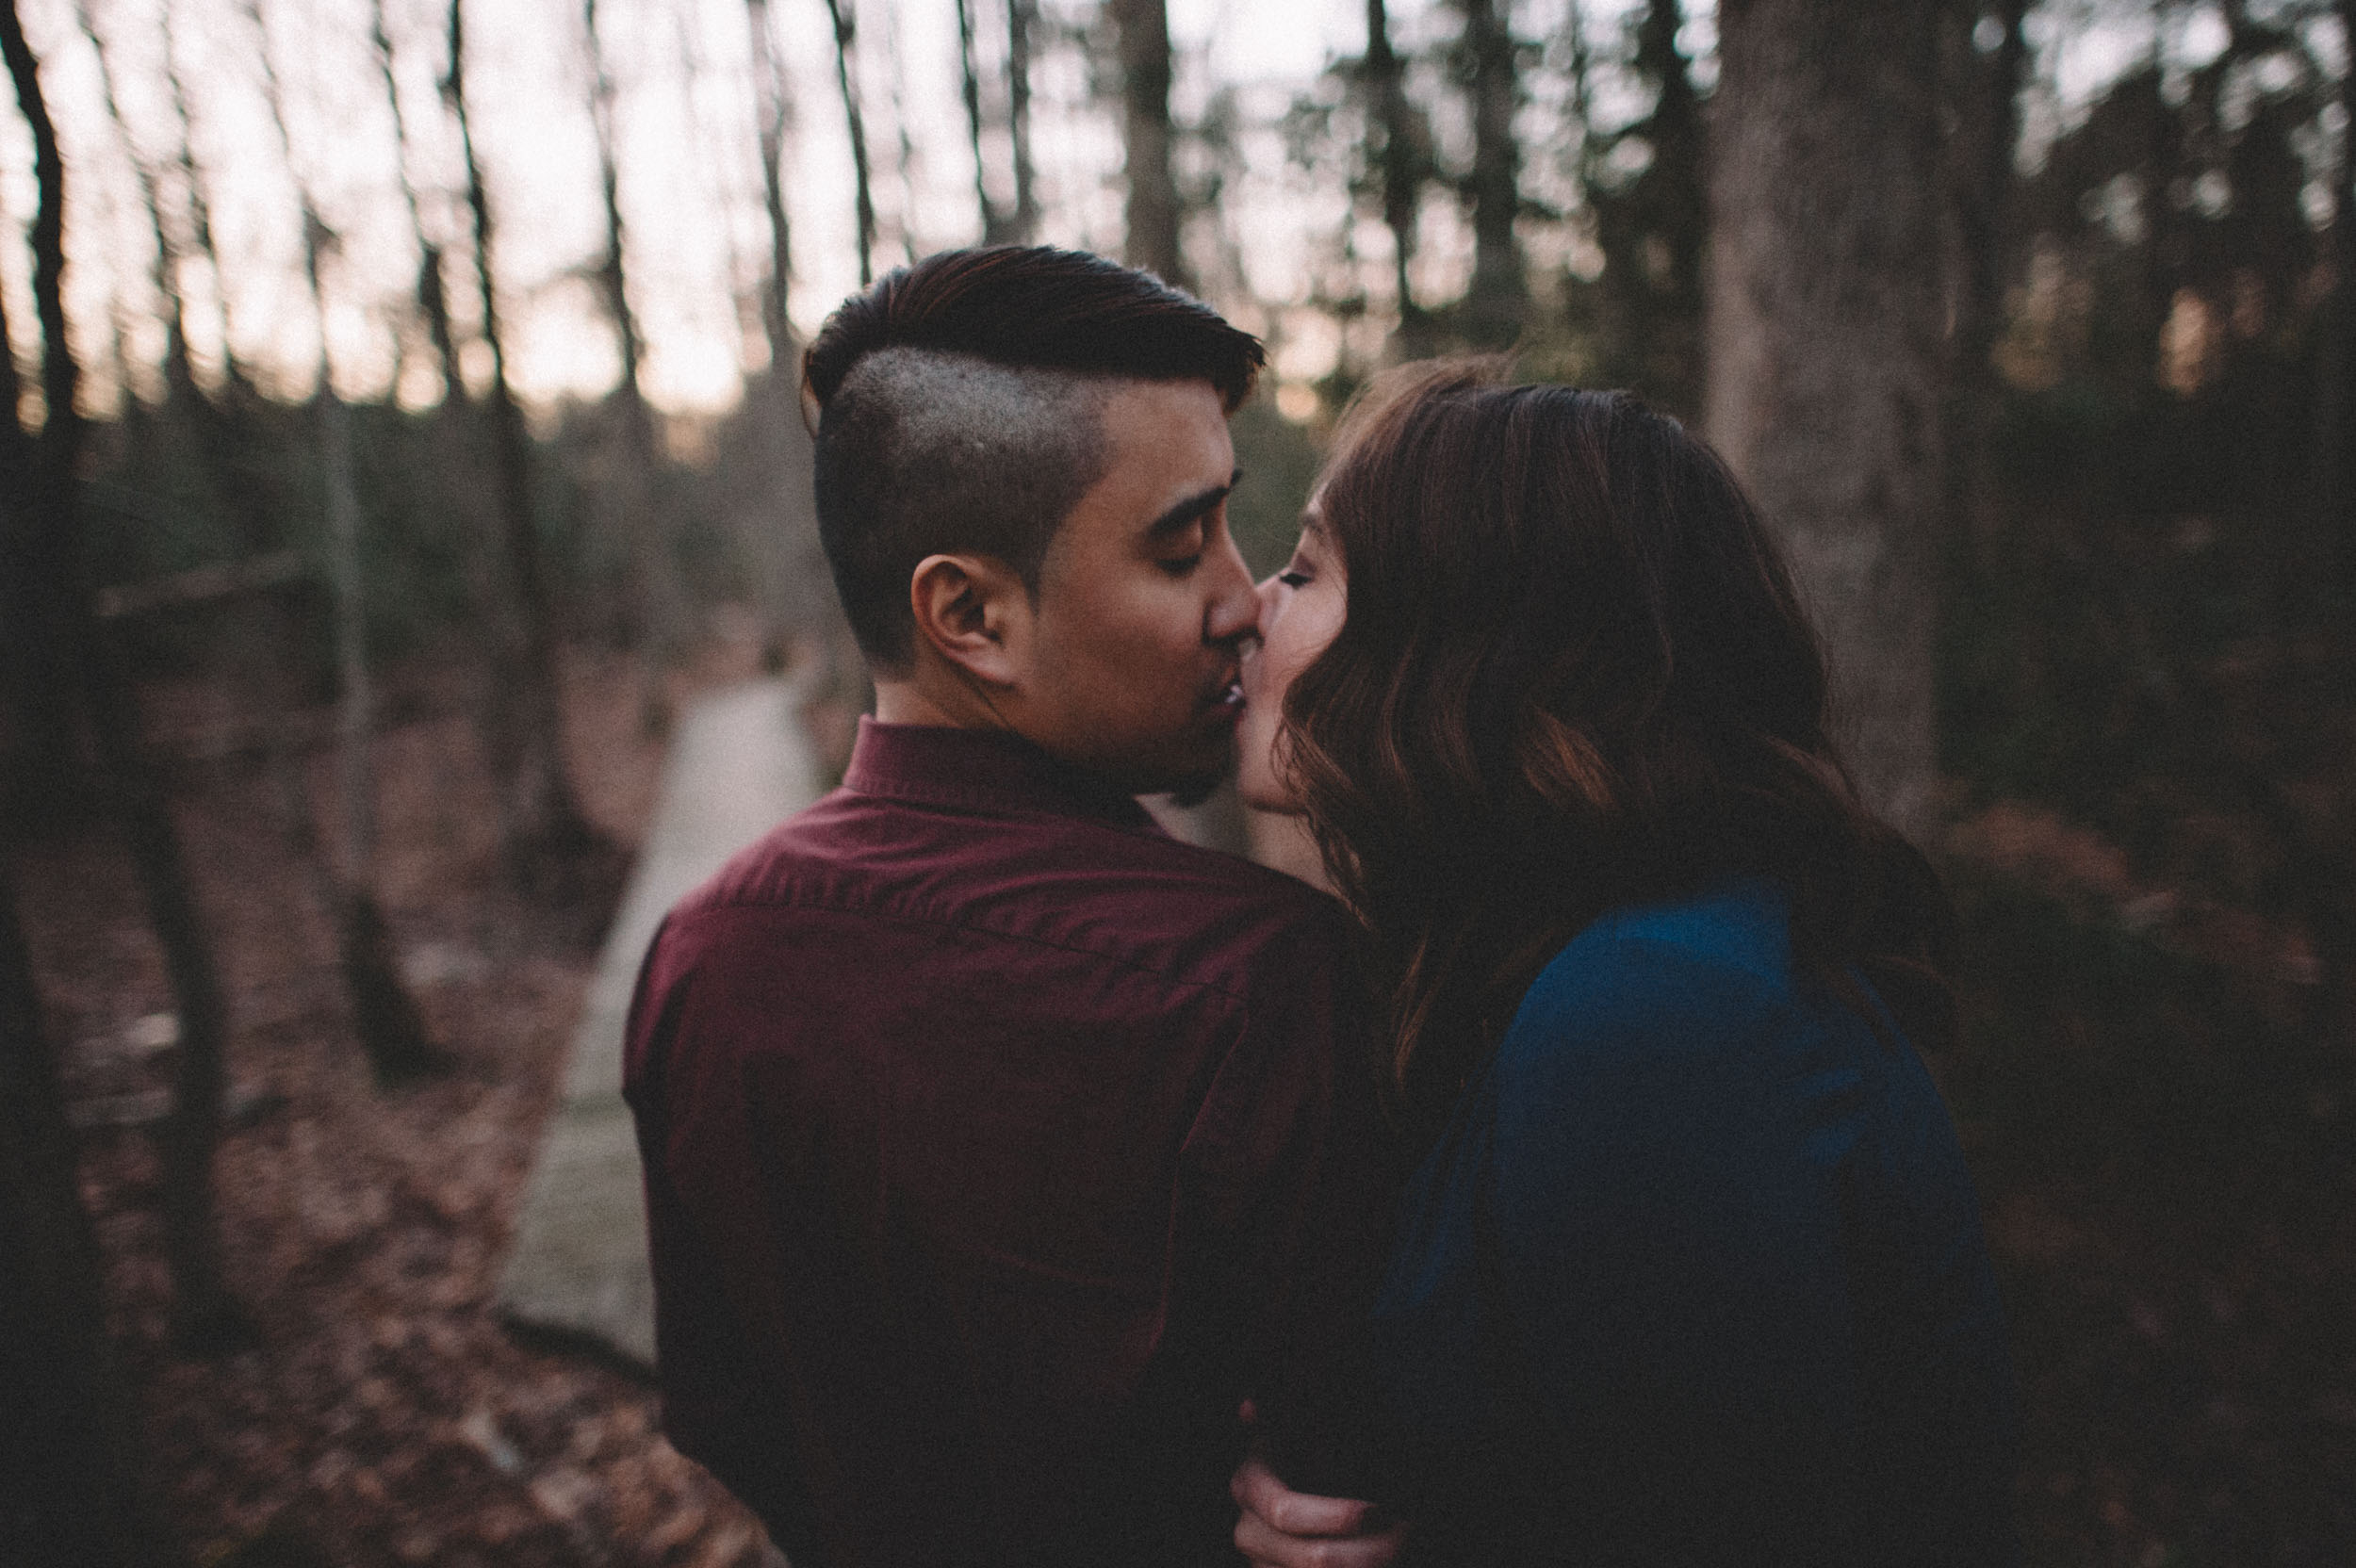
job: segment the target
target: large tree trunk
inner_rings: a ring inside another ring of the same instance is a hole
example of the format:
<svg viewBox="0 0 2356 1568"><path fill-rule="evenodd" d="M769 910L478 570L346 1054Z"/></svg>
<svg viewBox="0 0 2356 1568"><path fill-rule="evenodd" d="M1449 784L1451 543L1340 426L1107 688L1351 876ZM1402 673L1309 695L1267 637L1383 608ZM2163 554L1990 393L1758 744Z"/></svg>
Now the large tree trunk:
<svg viewBox="0 0 2356 1568"><path fill-rule="evenodd" d="M76 403L79 372L70 348L63 302L63 171L55 132L13 3L0 0L0 44L33 136L40 202L31 235L47 415L24 498L36 542L31 555L59 604L66 666L78 676L104 775L117 805L180 1014L182 1034L173 1111L163 1136L162 1199L166 1249L174 1279L173 1328L183 1343L201 1350L220 1349L243 1337L246 1321L222 1280L211 1168L219 1135L228 1029L224 995L166 800L139 746L132 692L110 645L102 639L83 580L82 542L74 487L83 427Z"/></svg>
<svg viewBox="0 0 2356 1568"><path fill-rule="evenodd" d="M1465 336L1479 348L1503 348L1514 342L1529 317L1528 282L1514 230L1520 208L1518 181L1520 152L1513 122L1520 98L1514 45L1510 27L1510 8L1497 0L1457 0L1465 18L1462 42L1463 67L1469 83L1474 137L1474 162L1469 185L1475 242L1474 270L1463 315Z"/></svg>
<svg viewBox="0 0 2356 1568"><path fill-rule="evenodd" d="M1894 825L1920 839L1933 827L1937 757L1932 663L1946 377L1937 0L1726 0L1720 10L1721 72L1710 134L1706 427L1780 536L1828 649L1849 756L1868 802Z"/></svg>
<svg viewBox="0 0 2356 1568"><path fill-rule="evenodd" d="M1170 110L1172 66L1165 0L1108 0L1116 28L1122 99L1126 180L1126 257L1131 264L1155 273L1175 287L1192 286L1182 252L1183 208L1173 171L1174 136Z"/></svg>
<svg viewBox="0 0 2356 1568"><path fill-rule="evenodd" d="M838 84L844 108L853 163L855 206L860 287L865 287L873 282L876 227L864 122L853 63L856 46L856 0L826 0L835 41Z"/></svg>
<svg viewBox="0 0 2356 1568"><path fill-rule="evenodd" d="M464 74L466 58L462 0L450 0L446 91L457 127L466 177L482 333L491 359L490 418L506 593L497 621L502 648L499 669L491 681L486 740L493 769L499 780L503 835L512 874L528 890L548 890L564 883L570 866L600 841L581 812L565 766L555 631L545 582L532 505L531 441L509 379L494 273L495 232L471 124Z"/></svg>
<svg viewBox="0 0 2356 1568"><path fill-rule="evenodd" d="M4 318L0 316L0 678L8 707L0 712L0 811L22 822L70 817L87 792L79 787L78 729L65 602L73 582L71 538L58 525L46 489L72 483L71 468L53 473L60 389L70 404L75 383L69 365L44 364L43 389L51 432L37 443L19 423L23 389ZM55 289L62 264L61 166L36 72L12 0L0 0L8 6L4 23L7 61L25 115L34 125L41 204L33 234L37 268L47 267L47 285ZM64 354L62 306L37 297L38 330L49 357Z"/></svg>
<svg viewBox="0 0 2356 1568"><path fill-rule="evenodd" d="M106 1331L100 1254L80 1199L76 1157L13 895L5 846L0 846L0 1254L10 1262L0 1273L0 1404L8 1412L0 1448L0 1562L90 1565L93 1568L157 1568L182 1559L159 1523L142 1483L142 1448L133 1402Z"/></svg>

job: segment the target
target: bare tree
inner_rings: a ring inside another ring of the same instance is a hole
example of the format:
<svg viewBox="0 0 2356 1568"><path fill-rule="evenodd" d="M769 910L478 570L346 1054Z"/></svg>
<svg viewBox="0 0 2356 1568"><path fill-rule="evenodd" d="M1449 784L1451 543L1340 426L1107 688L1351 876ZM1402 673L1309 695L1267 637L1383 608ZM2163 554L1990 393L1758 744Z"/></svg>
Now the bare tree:
<svg viewBox="0 0 2356 1568"><path fill-rule="evenodd" d="M1706 230L1703 106L1677 39L1683 16L1679 0L1647 0L1633 22L1632 76L1652 99L1646 114L1608 133L1595 126L1592 111L1591 63L1575 8L1569 14L1574 111L1580 127L1578 186L1606 263L1601 276L1588 291L1597 307L1595 326L1605 378L1633 385L1654 402L1681 416L1692 416L1700 395L1701 270ZM1631 178L1611 171L1619 152L1632 145L1645 154L1642 170Z"/></svg>
<svg viewBox="0 0 2356 1568"><path fill-rule="evenodd" d="M917 259L915 171L917 159L906 102L906 61L898 29L896 8L886 7L883 38L883 49L890 85L888 101L896 142L896 164L900 188L895 225L904 260L911 264Z"/></svg>
<svg viewBox="0 0 2356 1568"><path fill-rule="evenodd" d="M1903 831L1923 836L1933 825L1936 750L1932 670L1946 372L1937 0L1727 0L1720 7L1720 77L1711 129L1706 427L1780 534L1829 651L1852 761L1869 801Z"/></svg>
<svg viewBox="0 0 2356 1568"><path fill-rule="evenodd" d="M221 344L225 380L233 391L242 383L230 333L227 281L221 263L203 176L196 161L184 70L180 57L180 33L170 0L165 0L160 9L167 84L176 129L177 162L192 245L212 274L216 329ZM183 354L180 368L186 371L188 362Z"/></svg>
<svg viewBox="0 0 2356 1568"><path fill-rule="evenodd" d="M642 713L649 728L660 729L669 722L663 673L682 620L665 512L655 493L661 465L650 405L644 393L645 334L630 297L625 228L619 195L617 93L599 30L597 0L583 0L583 26L590 65L592 119L598 159L606 246L597 273L608 316L615 332L622 365L617 389L623 437L622 462L612 468L608 494L614 518L629 542L637 614L636 638L641 662Z"/></svg>
<svg viewBox="0 0 2356 1568"><path fill-rule="evenodd" d="M416 299L436 355L443 385L441 416L444 424L465 406L466 400L442 271L443 251L428 232L416 183L409 174L409 149L413 138L399 90L394 47L386 25L384 0L370 0L370 40L394 125L397 177L419 256Z"/></svg>
<svg viewBox="0 0 2356 1568"><path fill-rule="evenodd" d="M194 385L188 366L187 303L176 276L177 251L167 230L155 170L138 146L121 111L112 50L86 3L76 6L77 19L99 64L99 83L103 106L131 166L155 249L150 280L164 314L166 333L165 366L166 386Z"/></svg>
<svg viewBox="0 0 2356 1568"><path fill-rule="evenodd" d="M789 220L783 193L782 162L791 110L782 60L777 46L767 0L747 0L755 86L758 145L762 165L762 195L771 241L766 282L761 300L761 318L770 355L770 376L778 381L792 376L793 331L789 310L792 266Z"/></svg>
<svg viewBox="0 0 2356 1568"><path fill-rule="evenodd" d="M973 0L955 0L960 52L962 97L966 114L977 210L982 220L984 244L1004 243L1010 237L1011 225L1009 217L999 205L990 192L984 146L985 127L980 88L980 74L974 24Z"/></svg>
<svg viewBox="0 0 2356 1568"><path fill-rule="evenodd" d="M873 280L876 226L864 123L853 64L856 45L856 0L826 0L835 40L838 84L844 107L853 165L860 286L864 289Z"/></svg>
<svg viewBox="0 0 2356 1568"><path fill-rule="evenodd" d="M1038 233L1039 213L1032 152L1030 116L1030 73L1033 32L1038 24L1037 0L1007 0L1008 50L1008 122L1012 150L1015 205L1009 238L1018 243L1032 244Z"/></svg>
<svg viewBox="0 0 2356 1568"><path fill-rule="evenodd" d="M220 1349L245 1337L248 1324L223 1279L211 1168L220 1134L228 1022L225 996L165 796L139 747L133 692L111 645L101 636L84 581L83 536L74 486L84 429L77 403L79 370L70 346L63 299L63 170L57 139L12 0L0 0L0 44L33 139L40 202L31 234L46 416L22 496L31 537L18 563L60 606L55 623L82 693L103 776L117 808L180 1014L182 1031L172 1114L164 1130L162 1200L166 1249L174 1279L173 1327L182 1343L203 1350Z"/></svg>
<svg viewBox="0 0 2356 1568"><path fill-rule="evenodd" d="M1122 99L1127 194L1125 214L1127 259L1178 287L1192 286L1182 251L1183 209L1173 170L1174 135L1170 109L1172 67L1166 0L1109 0L1108 9L1116 28Z"/></svg>
<svg viewBox="0 0 2356 1568"><path fill-rule="evenodd" d="M398 1081L441 1070L446 1065L399 972L388 928L374 889L376 777L372 764L373 693L367 654L361 514L352 444L350 412L334 384L322 258L335 237L317 210L287 127L282 85L273 61L267 26L256 0L252 11L268 106L303 222L304 277L319 333L314 400L335 602L335 649L340 686L337 759L342 883L320 890L337 927L339 955L356 1033L379 1081Z"/></svg>
<svg viewBox="0 0 2356 1568"><path fill-rule="evenodd" d="M1511 33L1509 12L1496 0L1455 0L1464 18L1458 65L1469 90L1474 137L1474 160L1467 187L1476 243L1473 274L1463 311L1465 336L1479 347L1503 347L1514 341L1529 316L1528 284L1515 229L1521 207L1519 192L1520 148L1513 127L1520 94L1515 42Z"/></svg>
<svg viewBox="0 0 2356 1568"><path fill-rule="evenodd" d="M503 836L512 872L526 888L548 889L563 881L569 864L600 842L581 810L564 761L556 640L533 515L531 440L510 382L494 270L496 234L470 120L466 83L463 0L450 0L448 17L448 72L443 88L456 123L465 170L482 335L491 361L489 400L506 593L501 615L501 669L490 683L491 711L486 729L493 768L499 780Z"/></svg>
<svg viewBox="0 0 2356 1568"><path fill-rule="evenodd" d="M1383 219L1393 239L1393 271L1399 316L1397 351L1408 359L1429 351L1428 318L1415 302L1410 274L1417 246L1417 222L1422 191L1429 169L1429 135L1406 94L1404 63L1392 47L1386 0L1366 0L1367 38L1363 68L1375 145L1372 153L1380 172Z"/></svg>
<svg viewBox="0 0 2356 1568"><path fill-rule="evenodd" d="M2343 131L2331 234L2334 286L2328 312L2324 351L2319 356L2323 384L2317 402L2317 505L2329 563L2322 576L2334 581L2342 595L2356 596L2356 0L2335 0L2346 62L2339 79Z"/></svg>

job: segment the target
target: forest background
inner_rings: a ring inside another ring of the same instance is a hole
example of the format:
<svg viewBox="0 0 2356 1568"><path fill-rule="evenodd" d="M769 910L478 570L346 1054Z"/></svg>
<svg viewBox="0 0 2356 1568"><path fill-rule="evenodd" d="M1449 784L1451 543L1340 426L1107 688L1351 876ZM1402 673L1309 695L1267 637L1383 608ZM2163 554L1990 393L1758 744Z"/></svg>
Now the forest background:
<svg viewBox="0 0 2356 1568"><path fill-rule="evenodd" d="M36 1562L752 1561L758 1533L649 1431L649 1396L629 1375L503 1336L489 1299L518 1184L677 705L713 681L790 668L836 761L863 693L816 551L794 367L801 341L841 295L902 259L984 238L1086 245L1155 269L1270 340L1268 384L1238 416L1237 531L1257 570L1280 561L1334 412L1383 363L1452 349L1514 350L1525 374L1635 388L1719 444L1783 531L1835 653L1865 787L1939 857L1964 911L1961 1043L1936 1061L1983 1188L2025 1380L2024 1512L2034 1563L2333 1563L2356 1559L2356 629L2354 0L1337 0L1294 7L1114 0L0 0L19 114L0 122L0 1329L8 1429L0 1559Z"/></svg>

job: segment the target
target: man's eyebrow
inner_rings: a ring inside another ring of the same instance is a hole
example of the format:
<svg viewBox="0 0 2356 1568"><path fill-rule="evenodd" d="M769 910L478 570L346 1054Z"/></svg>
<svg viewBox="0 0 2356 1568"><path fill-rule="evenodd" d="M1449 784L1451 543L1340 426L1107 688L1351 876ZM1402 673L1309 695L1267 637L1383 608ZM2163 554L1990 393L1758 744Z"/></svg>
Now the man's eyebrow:
<svg viewBox="0 0 2356 1568"><path fill-rule="evenodd" d="M1218 507L1243 479L1243 470L1236 468L1226 484L1206 489L1184 499L1163 513L1149 525L1146 531L1149 538L1157 538L1180 531Z"/></svg>

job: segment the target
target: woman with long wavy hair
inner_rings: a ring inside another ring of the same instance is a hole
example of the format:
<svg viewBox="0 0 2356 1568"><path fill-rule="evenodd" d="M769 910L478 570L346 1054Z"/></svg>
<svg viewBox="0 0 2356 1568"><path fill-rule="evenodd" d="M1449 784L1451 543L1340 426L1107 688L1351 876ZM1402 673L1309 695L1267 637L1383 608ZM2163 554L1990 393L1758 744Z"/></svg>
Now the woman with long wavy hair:
<svg viewBox="0 0 2356 1568"><path fill-rule="evenodd" d="M1414 366L1378 384L1343 422L1289 568L1263 586L1263 648L1248 668L1241 783L1251 804L1304 817L1333 883L1362 922L1390 1010L1383 1079L1420 1150L1373 1328L1384 1499L1409 1519L1408 1556L1438 1563L1989 1564L2013 1559L2011 1375L1975 1200L1945 1107L1913 1048L1945 1036L1950 907L1923 858L1861 806L1833 743L1824 661L1777 551L1732 476L1701 443L1627 396L1496 383L1483 366ZM1256 1461L1238 1475L1238 1545L1261 1562L1346 1561L1358 1511L1327 1512Z"/></svg>

